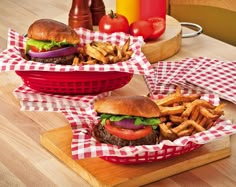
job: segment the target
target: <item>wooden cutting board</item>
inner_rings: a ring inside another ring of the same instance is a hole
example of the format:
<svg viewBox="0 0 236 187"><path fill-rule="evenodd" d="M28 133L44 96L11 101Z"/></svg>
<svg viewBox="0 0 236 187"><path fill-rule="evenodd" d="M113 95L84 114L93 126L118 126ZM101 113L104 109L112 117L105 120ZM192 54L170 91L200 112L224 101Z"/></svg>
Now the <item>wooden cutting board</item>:
<svg viewBox="0 0 236 187"><path fill-rule="evenodd" d="M181 47L182 35L182 29L180 24L177 20L170 16L166 16L166 29L164 33L158 40L145 43L142 47L142 51L150 63L155 63L159 61L164 60L172 56L178 52Z"/></svg>
<svg viewBox="0 0 236 187"><path fill-rule="evenodd" d="M127 187L138 186L146 184L189 170L229 156L231 154L230 147L230 141L229 137L222 138L214 142L205 145L191 152L172 158L160 161L149 163L133 165L124 165L114 164L103 160L99 158L92 158L80 160L73 160L71 157L71 148L70 148L72 137L72 132L70 126L66 126L60 128L49 131L42 134L40 138L41 144L49 151L88 182L92 186L96 187L111 186L122 186Z"/></svg>

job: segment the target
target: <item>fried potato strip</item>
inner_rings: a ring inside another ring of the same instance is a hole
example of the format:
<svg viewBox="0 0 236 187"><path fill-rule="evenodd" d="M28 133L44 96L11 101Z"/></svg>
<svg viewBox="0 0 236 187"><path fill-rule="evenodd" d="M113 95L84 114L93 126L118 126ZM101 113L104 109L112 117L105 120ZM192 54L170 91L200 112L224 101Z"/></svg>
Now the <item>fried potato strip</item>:
<svg viewBox="0 0 236 187"><path fill-rule="evenodd" d="M207 130L213 126L218 118L224 114L223 109L225 105L224 104L220 104L217 106L212 105L211 103L205 100L201 99L199 94L182 95L180 87L177 87L175 93L172 93L161 99L155 101L158 106L160 110L162 120L159 126L160 132L160 140L164 139L168 139L172 141L179 137L185 136L189 136L193 134Z"/></svg>
<svg viewBox="0 0 236 187"><path fill-rule="evenodd" d="M73 65L86 64L112 64L120 62L126 61L132 57L133 52L130 48L130 38L128 38L124 43L122 46L116 45L111 44L113 43L107 42L93 41L89 43L88 43L83 47L79 47L78 50L78 55L75 60L74 59Z"/></svg>
<svg viewBox="0 0 236 187"><path fill-rule="evenodd" d="M179 114L183 112L184 112L185 107L184 106L180 106L168 107L159 106L160 112L162 116L170 115Z"/></svg>

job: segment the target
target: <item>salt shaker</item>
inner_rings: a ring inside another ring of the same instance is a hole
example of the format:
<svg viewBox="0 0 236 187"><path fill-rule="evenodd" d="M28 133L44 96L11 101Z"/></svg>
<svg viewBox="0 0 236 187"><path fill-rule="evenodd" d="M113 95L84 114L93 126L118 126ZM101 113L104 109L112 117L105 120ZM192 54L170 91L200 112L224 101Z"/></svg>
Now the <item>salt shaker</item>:
<svg viewBox="0 0 236 187"><path fill-rule="evenodd" d="M105 10L105 6L103 0L91 0L90 10L92 15L92 21L94 26L96 26L100 23L99 22L103 15L104 16L106 14Z"/></svg>
<svg viewBox="0 0 236 187"><path fill-rule="evenodd" d="M73 28L77 28L82 27L91 30L93 30L92 17L89 6L89 4L88 0L73 0L72 3L72 5L69 14L69 22L68 20L69 26L71 26Z"/></svg>

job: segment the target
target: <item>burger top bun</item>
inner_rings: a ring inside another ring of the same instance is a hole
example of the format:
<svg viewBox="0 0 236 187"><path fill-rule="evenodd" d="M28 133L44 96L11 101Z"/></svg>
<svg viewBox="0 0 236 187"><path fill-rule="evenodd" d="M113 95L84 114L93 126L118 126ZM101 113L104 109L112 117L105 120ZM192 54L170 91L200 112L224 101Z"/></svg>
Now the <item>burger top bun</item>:
<svg viewBox="0 0 236 187"><path fill-rule="evenodd" d="M148 98L144 96L109 96L111 97L107 97L97 100L94 104L94 108L98 113L102 113L118 115L123 115L136 116L148 118L157 117L161 116L160 115L160 111L158 107L155 102Z"/></svg>
<svg viewBox="0 0 236 187"><path fill-rule="evenodd" d="M74 44L78 44L80 41L80 39L76 32L70 27L69 26L65 24L54 20L48 19L40 19L31 24L28 30L27 36L30 38L37 40L53 40L57 42L61 42L61 41L65 40L69 43Z"/></svg>

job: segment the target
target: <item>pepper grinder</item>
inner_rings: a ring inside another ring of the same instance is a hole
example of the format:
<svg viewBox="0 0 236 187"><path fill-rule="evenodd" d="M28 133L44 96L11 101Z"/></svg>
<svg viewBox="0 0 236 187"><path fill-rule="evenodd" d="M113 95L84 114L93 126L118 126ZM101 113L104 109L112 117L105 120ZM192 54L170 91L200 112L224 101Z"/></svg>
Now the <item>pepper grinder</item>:
<svg viewBox="0 0 236 187"><path fill-rule="evenodd" d="M105 10L105 6L103 0L91 0L90 10L92 15L92 17L93 25L96 26L98 25L100 20L102 17L103 16L106 14Z"/></svg>
<svg viewBox="0 0 236 187"><path fill-rule="evenodd" d="M88 0L73 0L72 3L72 5L69 14L69 21L68 19L69 26L71 26L73 28L77 28L82 27L91 30L93 30L92 17L89 6L89 4Z"/></svg>

